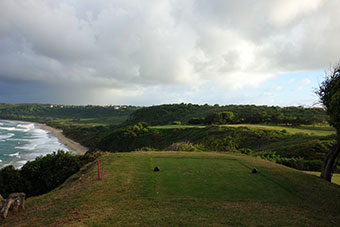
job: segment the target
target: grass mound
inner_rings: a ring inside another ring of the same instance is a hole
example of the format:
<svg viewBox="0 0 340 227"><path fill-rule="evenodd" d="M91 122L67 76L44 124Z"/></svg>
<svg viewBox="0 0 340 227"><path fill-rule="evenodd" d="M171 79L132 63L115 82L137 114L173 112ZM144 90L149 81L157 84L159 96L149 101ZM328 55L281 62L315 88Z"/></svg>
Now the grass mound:
<svg viewBox="0 0 340 227"><path fill-rule="evenodd" d="M37 197L30 198L26 203L26 210L16 216L12 215L4 221L0 222L0 226L118 226L131 225L174 226L181 225L204 226L212 225L223 226L247 226L251 225L272 226L336 226L340 220L340 187L299 171L262 160L241 155L216 153L192 152L136 152L132 153L106 153L101 156L102 176L102 181L97 181L96 163L91 163L66 181L62 186L47 194ZM160 166L161 172L152 171L155 166ZM260 171L255 174L250 171L255 167Z"/></svg>

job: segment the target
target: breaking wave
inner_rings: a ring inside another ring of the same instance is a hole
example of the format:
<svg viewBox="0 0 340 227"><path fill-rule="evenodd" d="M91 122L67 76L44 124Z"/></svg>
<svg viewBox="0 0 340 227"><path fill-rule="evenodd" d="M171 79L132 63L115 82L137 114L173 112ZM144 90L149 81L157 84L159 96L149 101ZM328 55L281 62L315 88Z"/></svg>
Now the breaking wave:
<svg viewBox="0 0 340 227"><path fill-rule="evenodd" d="M20 168L28 161L34 160L38 156L44 155L55 152L59 149L61 149L65 151L69 151L66 146L60 143L57 137L47 131L42 129L38 126L32 123L9 121L0 121L0 160L2 160L0 163L0 168L12 164L15 168Z"/></svg>

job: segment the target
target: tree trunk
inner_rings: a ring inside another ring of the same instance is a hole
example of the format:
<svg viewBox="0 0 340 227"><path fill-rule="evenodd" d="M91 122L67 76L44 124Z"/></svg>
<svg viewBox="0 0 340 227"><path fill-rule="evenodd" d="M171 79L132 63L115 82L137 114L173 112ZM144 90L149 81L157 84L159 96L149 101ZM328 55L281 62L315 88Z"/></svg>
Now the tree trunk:
<svg viewBox="0 0 340 227"><path fill-rule="evenodd" d="M337 131L337 141L335 145L332 150L328 153L323 163L323 164L320 177L330 182L331 182L332 175L333 171L334 163L338 156L340 152L340 146L339 135L339 131Z"/></svg>

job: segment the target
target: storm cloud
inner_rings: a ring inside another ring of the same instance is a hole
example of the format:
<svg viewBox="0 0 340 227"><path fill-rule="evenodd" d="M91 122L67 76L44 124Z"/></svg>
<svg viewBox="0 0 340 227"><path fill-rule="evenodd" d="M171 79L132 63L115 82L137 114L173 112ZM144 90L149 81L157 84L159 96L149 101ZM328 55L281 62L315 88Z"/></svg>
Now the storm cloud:
<svg viewBox="0 0 340 227"><path fill-rule="evenodd" d="M228 91L238 91L259 86L265 81L278 75L293 72L318 70L326 68L339 60L340 38L340 2L336 0L242 0L238 1L218 0L209 1L201 0L117 0L113 1L67 0L0 0L0 81L9 84L25 83L49 87L55 98L50 101L84 103L113 103L130 102L134 98L146 99L154 97L154 102L173 102L186 101L185 97L196 96L205 86ZM166 98L155 97L159 90ZM49 92L43 89L42 93Z"/></svg>

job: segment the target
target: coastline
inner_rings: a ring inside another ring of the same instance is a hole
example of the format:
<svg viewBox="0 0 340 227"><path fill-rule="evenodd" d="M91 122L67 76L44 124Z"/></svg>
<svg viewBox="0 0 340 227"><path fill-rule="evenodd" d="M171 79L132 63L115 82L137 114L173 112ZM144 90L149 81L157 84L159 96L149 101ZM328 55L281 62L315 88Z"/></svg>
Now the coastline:
<svg viewBox="0 0 340 227"><path fill-rule="evenodd" d="M45 124L41 123L31 122L34 124L47 131L51 133L56 137L58 138L59 142L65 145L69 150L78 154L79 155L84 155L88 150L89 149L76 142L64 136L61 129L57 129L49 126Z"/></svg>
<svg viewBox="0 0 340 227"><path fill-rule="evenodd" d="M74 152L79 155L84 155L88 150L89 149L76 142L66 137L62 134L62 130L54 128L43 123L33 122L21 120L14 120L0 119L1 120L7 121L11 121L27 123L31 123L38 126L42 129L47 131L57 137L60 143L64 144L71 152Z"/></svg>

